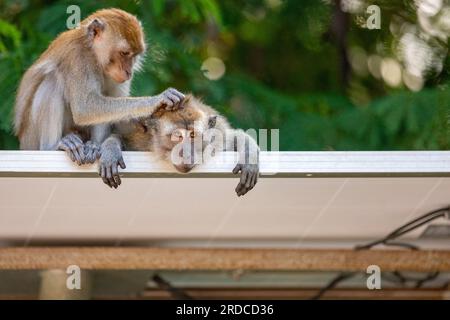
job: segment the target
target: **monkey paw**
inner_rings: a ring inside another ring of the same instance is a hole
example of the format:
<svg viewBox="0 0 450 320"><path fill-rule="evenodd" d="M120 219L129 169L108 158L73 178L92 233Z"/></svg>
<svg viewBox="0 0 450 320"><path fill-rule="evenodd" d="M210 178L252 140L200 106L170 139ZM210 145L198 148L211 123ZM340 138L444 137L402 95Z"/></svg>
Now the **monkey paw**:
<svg viewBox="0 0 450 320"><path fill-rule="evenodd" d="M158 97L161 100L160 105L161 107L168 111L173 111L178 109L182 107L182 101L184 100L185 96L184 94L173 88L169 88L162 92Z"/></svg>
<svg viewBox="0 0 450 320"><path fill-rule="evenodd" d="M84 146L84 154L85 158L84 163L94 163L100 156L100 145L92 141L88 141Z"/></svg>
<svg viewBox="0 0 450 320"><path fill-rule="evenodd" d="M258 164L237 164L235 168L231 171L236 175L240 170L241 174L240 181L235 190L238 196L244 195L253 188L256 184L258 179L259 173L259 168Z"/></svg>
<svg viewBox="0 0 450 320"><path fill-rule="evenodd" d="M102 178L103 182L111 188L117 189L120 184L121 186L121 180L118 169L119 165L122 169L126 168L123 158L120 151L118 153L107 151L101 153L99 164L99 174Z"/></svg>
<svg viewBox="0 0 450 320"><path fill-rule="evenodd" d="M62 150L66 152L69 156L73 162L75 162L79 165L83 164L85 160L85 156L83 151L84 147L83 141L78 135L74 133L70 133L62 138L58 144L57 150Z"/></svg>

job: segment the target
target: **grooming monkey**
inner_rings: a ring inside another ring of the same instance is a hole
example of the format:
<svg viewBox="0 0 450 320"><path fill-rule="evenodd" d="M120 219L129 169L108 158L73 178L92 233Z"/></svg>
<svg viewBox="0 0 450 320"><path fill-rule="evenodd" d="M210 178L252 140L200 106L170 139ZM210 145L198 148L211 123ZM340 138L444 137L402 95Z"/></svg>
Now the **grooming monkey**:
<svg viewBox="0 0 450 320"><path fill-rule="evenodd" d="M235 190L238 196L244 195L255 186L259 175L259 148L255 140L241 130L232 129L227 120L215 110L188 94L183 102L183 106L177 110L168 112L163 109L156 111L151 117L120 123L115 126L115 133L106 139L101 147L101 154L99 168L99 173L105 183L111 187L117 188L121 183L117 167L126 168L122 156L122 146L125 150L134 151L151 151L155 153L164 161L173 164L177 171L184 173L191 171L199 161L204 161L203 155L213 155L221 151L237 151L239 155L239 162L233 170L234 175L241 172L240 182Z"/></svg>
<svg viewBox="0 0 450 320"><path fill-rule="evenodd" d="M87 162L94 162L99 155L99 145L109 136L111 123L134 118L149 116L157 109L163 107L170 110L178 107L185 95L174 89L168 89L158 95L151 97L128 97L133 71L137 68L145 50L144 35L140 22L133 15L118 9L106 9L97 11L82 21L79 28L69 30L59 35L33 65L25 73L20 84L15 105L15 132L19 139L21 149L36 150L50 150L61 149L67 151L73 160L80 164ZM85 144L82 139L89 135L92 139Z"/></svg>

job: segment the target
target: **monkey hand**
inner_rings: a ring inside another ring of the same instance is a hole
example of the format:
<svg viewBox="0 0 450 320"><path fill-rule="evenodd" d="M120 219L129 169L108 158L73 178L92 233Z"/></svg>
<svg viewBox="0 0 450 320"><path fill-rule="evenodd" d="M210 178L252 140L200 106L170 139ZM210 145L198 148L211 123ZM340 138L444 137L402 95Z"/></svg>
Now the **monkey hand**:
<svg viewBox="0 0 450 320"><path fill-rule="evenodd" d="M85 158L84 163L94 163L100 156L100 145L95 142L91 141L88 141L84 146L84 154Z"/></svg>
<svg viewBox="0 0 450 320"><path fill-rule="evenodd" d="M259 173L259 164L237 164L232 172L236 175L240 170L241 174L240 181L235 190L238 196L244 195L253 188L256 184L258 179Z"/></svg>
<svg viewBox="0 0 450 320"><path fill-rule="evenodd" d="M102 178L103 182L111 188L117 189L121 183L121 179L119 175L118 167L120 166L122 169L126 168L122 155L120 148L102 148L99 163L99 174Z"/></svg>
<svg viewBox="0 0 450 320"><path fill-rule="evenodd" d="M78 134L74 133L70 133L61 139L57 146L57 150L62 150L66 152L69 156L73 162L75 162L79 165L85 164L85 156L83 151L84 145L82 140Z"/></svg>
<svg viewBox="0 0 450 320"><path fill-rule="evenodd" d="M182 107L182 101L184 100L185 96L184 94L173 88L169 88L164 91L160 94L157 97L159 104L159 108L161 108L168 111L173 111L178 109Z"/></svg>

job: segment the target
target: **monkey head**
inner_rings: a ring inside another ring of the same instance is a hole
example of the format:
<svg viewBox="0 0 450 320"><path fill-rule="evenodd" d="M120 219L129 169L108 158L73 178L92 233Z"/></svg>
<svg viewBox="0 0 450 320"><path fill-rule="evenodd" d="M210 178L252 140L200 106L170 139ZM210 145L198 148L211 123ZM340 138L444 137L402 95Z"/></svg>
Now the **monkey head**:
<svg viewBox="0 0 450 320"><path fill-rule="evenodd" d="M100 10L85 19L80 25L86 29L88 42L88 46L92 48L98 63L105 76L117 83L122 83L132 78L133 70L139 67L139 61L145 50L144 35L141 25L136 17L124 11L117 9L108 9L104 10Z"/></svg>
<svg viewBox="0 0 450 320"><path fill-rule="evenodd" d="M204 137L205 131L214 127L217 116L208 114L201 108L202 103L189 94L184 100L181 107L174 111L159 110L153 114L150 120L154 123L149 126L152 131L153 146L152 147L153 151L160 155L162 159L173 164L176 170L182 173L187 173L193 169L196 165L202 161L203 151L206 145Z"/></svg>

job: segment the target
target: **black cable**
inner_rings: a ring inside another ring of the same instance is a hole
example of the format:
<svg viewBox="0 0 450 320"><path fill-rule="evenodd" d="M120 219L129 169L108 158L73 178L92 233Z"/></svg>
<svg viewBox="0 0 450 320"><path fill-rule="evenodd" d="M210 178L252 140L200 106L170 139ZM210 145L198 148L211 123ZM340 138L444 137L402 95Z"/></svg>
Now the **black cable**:
<svg viewBox="0 0 450 320"><path fill-rule="evenodd" d="M415 289L416 288L421 288L426 282L431 281L435 279L439 276L440 272L436 271L437 272L430 273L425 277L422 279L416 279Z"/></svg>
<svg viewBox="0 0 450 320"><path fill-rule="evenodd" d="M333 279L324 287L314 296L310 299L313 300L317 300L321 298L325 293L331 289L332 289L338 284L341 282L350 278L357 274L357 272L344 272L339 274Z"/></svg>
<svg viewBox="0 0 450 320"><path fill-rule="evenodd" d="M420 227L438 218L450 215L450 207L446 207L437 209L427 213L405 224L391 232L384 238L367 243L369 244L355 246L354 250L365 250L370 249L377 245L382 244L386 246L398 246L413 250L419 250L420 248L412 244L397 242L391 242L389 241L395 239ZM315 300L320 299L326 292L336 287L341 282L346 280L356 274L356 272L349 273L347 272L342 272L333 279L314 296L310 299ZM416 288L420 288L425 282L435 279L439 274L439 272L434 272L421 279L415 279L416 283ZM399 272L394 272L394 274L402 284L410 280Z"/></svg>
<svg viewBox="0 0 450 320"><path fill-rule="evenodd" d="M395 283L404 286L408 285L408 283L415 283L410 287L418 288L422 288L423 284L427 282L435 279L439 276L439 272L435 272L429 273L423 277L417 277L407 276L404 274L397 271L394 271L394 272L382 274L382 278L387 281Z"/></svg>
<svg viewBox="0 0 450 320"><path fill-rule="evenodd" d="M182 290L178 288L174 287L167 281L157 274L152 277L152 280L156 283L159 288L166 291L170 294L172 298L179 300L192 300L194 299Z"/></svg>
<svg viewBox="0 0 450 320"><path fill-rule="evenodd" d="M412 244L400 242L389 242L384 244L384 245L387 246L401 247L412 250L417 250L421 249L417 246Z"/></svg>
<svg viewBox="0 0 450 320"><path fill-rule="evenodd" d="M449 212L449 207L444 207L446 208L441 208L430 212L413 220L398 228L393 231L383 238L355 248L356 250L369 249L379 244L389 245L388 241L399 237L431 221L444 216Z"/></svg>

